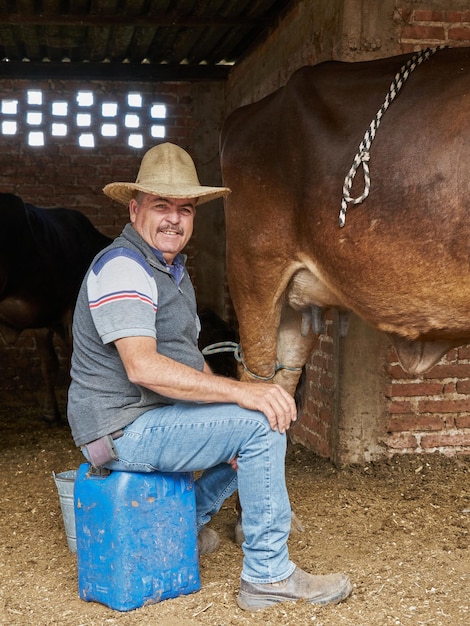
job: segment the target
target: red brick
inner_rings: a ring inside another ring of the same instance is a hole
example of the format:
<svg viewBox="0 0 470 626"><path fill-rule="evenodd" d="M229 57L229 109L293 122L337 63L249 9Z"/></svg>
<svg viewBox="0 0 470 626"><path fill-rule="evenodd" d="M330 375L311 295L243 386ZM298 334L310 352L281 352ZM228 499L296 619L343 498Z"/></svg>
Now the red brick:
<svg viewBox="0 0 470 626"><path fill-rule="evenodd" d="M443 429L443 424L442 419L434 416L428 416L416 414L395 416L388 420L387 425L387 429L389 432L418 431L439 431Z"/></svg>
<svg viewBox="0 0 470 626"><path fill-rule="evenodd" d="M456 386L454 381L450 382L448 382L444 387L443 393L447 395L454 394L456 391Z"/></svg>
<svg viewBox="0 0 470 626"><path fill-rule="evenodd" d="M384 443L389 447L398 450L409 449L413 449L417 448L417 441L415 436L411 434L407 433L402 433L400 434L392 435L384 438Z"/></svg>
<svg viewBox="0 0 470 626"><path fill-rule="evenodd" d="M452 348L447 352L443 358L443 362L448 363L457 363L458 359L458 352L456 348Z"/></svg>
<svg viewBox="0 0 470 626"><path fill-rule="evenodd" d="M440 435L423 435L421 439L421 445L423 449L449 447L461 447L470 445L470 434L442 434Z"/></svg>
<svg viewBox="0 0 470 626"><path fill-rule="evenodd" d="M412 412L413 408L411 403L407 401L392 401L388 406L390 413L395 414L404 414Z"/></svg>
<svg viewBox="0 0 470 626"><path fill-rule="evenodd" d="M457 363L452 365L442 364L437 365L427 372L423 374L423 377L427 379L459 378L470 378L470 363Z"/></svg>
<svg viewBox="0 0 470 626"><path fill-rule="evenodd" d="M446 430L450 431L451 430L455 429L455 414L446 414L444 418Z"/></svg>
<svg viewBox="0 0 470 626"><path fill-rule="evenodd" d="M330 430L328 425L321 422L317 422L314 428L312 428L312 429L321 440L327 440L329 431Z"/></svg>
<svg viewBox="0 0 470 626"><path fill-rule="evenodd" d="M317 401L323 406L329 406L331 399L331 394L330 390L322 388L319 388L316 395Z"/></svg>
<svg viewBox="0 0 470 626"><path fill-rule="evenodd" d="M456 416L455 419L455 424L456 428L461 429L466 428L470 428L470 415L468 414L466 415L460 416Z"/></svg>
<svg viewBox="0 0 470 626"><path fill-rule="evenodd" d="M445 39L445 29L441 26L410 25L406 25L403 30L402 35L402 39L413 39L421 41L433 40L444 41Z"/></svg>
<svg viewBox="0 0 470 626"><path fill-rule="evenodd" d="M333 353L334 348L332 340L327 338L326 339L324 335L321 335L319 343L319 347L320 351L321 351L328 355L332 355Z"/></svg>
<svg viewBox="0 0 470 626"><path fill-rule="evenodd" d="M432 399L420 401L418 405L419 412L428 413L453 413L470 412L470 397L462 400L453 400L449 399L443 400L432 400Z"/></svg>
<svg viewBox="0 0 470 626"><path fill-rule="evenodd" d="M328 429L331 425L333 420L332 419L331 411L329 407L323 407L320 409L319 416L319 420L323 423L327 425L328 425Z"/></svg>
<svg viewBox="0 0 470 626"><path fill-rule="evenodd" d="M328 359L325 355L318 353L314 353L310 360L310 364L315 368L323 370L327 370L328 368Z"/></svg>
<svg viewBox="0 0 470 626"><path fill-rule="evenodd" d="M331 457L332 452L328 442L320 438L314 433L310 431L305 429L302 434L302 443L306 443L307 447L311 448L314 452L320 456L325 457Z"/></svg>
<svg viewBox="0 0 470 626"><path fill-rule="evenodd" d="M425 22L433 21L435 22L440 21L440 22L444 21L444 13L446 12L435 10L418 10L420 9L414 11L413 20L416 22L427 21Z"/></svg>
<svg viewBox="0 0 470 626"><path fill-rule="evenodd" d="M462 346L458 348L458 358L461 360L470 360L470 345L465 345L467 346Z"/></svg>
<svg viewBox="0 0 470 626"><path fill-rule="evenodd" d="M449 29L448 34L448 40L466 41L470 41L470 27L465 27L462 26L458 27L453 27Z"/></svg>
<svg viewBox="0 0 470 626"><path fill-rule="evenodd" d="M320 381L319 381L321 386L329 391L333 390L335 386L334 385L334 380L332 374L329 372L323 372L321 376L320 377Z"/></svg>
<svg viewBox="0 0 470 626"><path fill-rule="evenodd" d="M410 43L404 43L400 42L400 49L402 54L410 54L418 51L422 48L420 47L422 46L414 44Z"/></svg>
<svg viewBox="0 0 470 626"><path fill-rule="evenodd" d="M457 23L470 22L470 11L445 11L445 21L449 23Z"/></svg>
<svg viewBox="0 0 470 626"><path fill-rule="evenodd" d="M456 383L456 389L457 393L464 394L470 394L470 379L466 379L462 380L458 380Z"/></svg>
<svg viewBox="0 0 470 626"><path fill-rule="evenodd" d="M443 384L441 383L424 382L408 383L392 383L391 388L391 397L400 397L433 396L443 392Z"/></svg>

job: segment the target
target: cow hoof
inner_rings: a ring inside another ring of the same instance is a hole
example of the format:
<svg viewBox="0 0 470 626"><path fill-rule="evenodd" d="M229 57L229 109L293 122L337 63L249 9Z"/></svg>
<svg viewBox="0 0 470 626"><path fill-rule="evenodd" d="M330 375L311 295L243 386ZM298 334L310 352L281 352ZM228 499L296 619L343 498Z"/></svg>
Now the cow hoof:
<svg viewBox="0 0 470 626"><path fill-rule="evenodd" d="M59 413L55 413L57 414L43 414L41 418L41 421L48 426L55 426L63 424L63 420L61 414Z"/></svg>
<svg viewBox="0 0 470 626"><path fill-rule="evenodd" d="M303 532L306 530L292 509L291 524L291 532Z"/></svg>
<svg viewBox="0 0 470 626"><path fill-rule="evenodd" d="M237 545L241 546L243 543L245 539L242 527L241 519L240 515L237 520L236 524L234 528L234 540Z"/></svg>

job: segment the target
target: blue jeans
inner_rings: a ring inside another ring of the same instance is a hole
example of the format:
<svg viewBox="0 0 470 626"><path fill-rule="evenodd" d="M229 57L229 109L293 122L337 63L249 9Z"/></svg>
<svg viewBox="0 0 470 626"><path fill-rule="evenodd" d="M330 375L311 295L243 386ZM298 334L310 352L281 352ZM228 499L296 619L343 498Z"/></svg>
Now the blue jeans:
<svg viewBox="0 0 470 626"><path fill-rule="evenodd" d="M145 413L124 429L124 435L114 442L120 460L106 464L112 470L148 472L154 471L179 472L205 470L195 484L198 531L221 507L223 502L238 488L242 512L242 523L245 539L242 547L244 554L242 578L248 582L259 583L277 582L290 576L296 566L289 560L287 544L291 521L291 510L285 483L285 466L286 436L272 430L263 413L244 409L234 404L197 404L180 402L174 405L153 409ZM228 461L238 458L238 471L233 470Z"/></svg>

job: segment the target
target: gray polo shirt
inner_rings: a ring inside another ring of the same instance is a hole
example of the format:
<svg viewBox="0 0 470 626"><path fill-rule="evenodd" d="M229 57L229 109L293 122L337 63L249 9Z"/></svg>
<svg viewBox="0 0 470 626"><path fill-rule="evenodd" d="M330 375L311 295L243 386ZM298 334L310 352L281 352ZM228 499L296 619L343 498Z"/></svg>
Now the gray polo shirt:
<svg viewBox="0 0 470 626"><path fill-rule="evenodd" d="M96 256L82 284L75 308L73 323L73 348L68 406L68 418L75 443L80 446L126 426L147 410L176 402L129 381L114 343L116 339L131 336L150 336L156 339L158 352L175 360L202 371L204 359L197 345L200 328L194 290L184 264L186 258L180 254L171 268L167 266L161 254L150 247L128 223L119 237Z"/></svg>

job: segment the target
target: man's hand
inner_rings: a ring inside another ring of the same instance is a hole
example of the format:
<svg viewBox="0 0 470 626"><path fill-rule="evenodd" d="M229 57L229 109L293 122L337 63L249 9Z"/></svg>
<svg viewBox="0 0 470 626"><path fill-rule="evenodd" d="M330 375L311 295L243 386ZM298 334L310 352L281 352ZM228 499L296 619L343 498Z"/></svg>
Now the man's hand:
<svg viewBox="0 0 470 626"><path fill-rule="evenodd" d="M238 457L234 457L232 460L228 461L228 463L232 468L233 470L237 471L238 469Z"/></svg>
<svg viewBox="0 0 470 626"><path fill-rule="evenodd" d="M276 384L256 383L243 383L239 382L241 394L237 401L240 406L264 413L272 429L284 433L288 430L292 422L296 421L297 417L297 412L294 400L282 387Z"/></svg>

